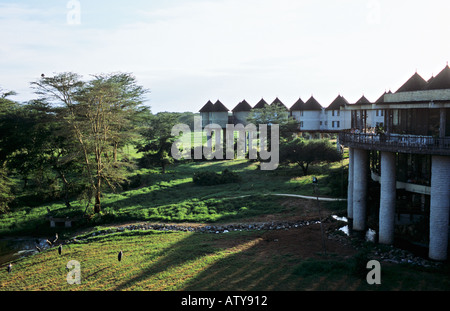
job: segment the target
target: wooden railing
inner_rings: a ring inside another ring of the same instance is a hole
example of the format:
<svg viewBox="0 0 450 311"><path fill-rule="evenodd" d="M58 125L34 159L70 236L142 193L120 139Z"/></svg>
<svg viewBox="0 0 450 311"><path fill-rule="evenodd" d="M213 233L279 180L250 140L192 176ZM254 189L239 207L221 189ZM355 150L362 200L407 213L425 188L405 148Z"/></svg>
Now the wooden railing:
<svg viewBox="0 0 450 311"><path fill-rule="evenodd" d="M364 133L355 133L348 131L339 132L339 143L350 147L373 150L409 153L414 153L438 155L450 155L450 137L442 138L437 138L430 136L409 135L403 134L386 134Z"/></svg>

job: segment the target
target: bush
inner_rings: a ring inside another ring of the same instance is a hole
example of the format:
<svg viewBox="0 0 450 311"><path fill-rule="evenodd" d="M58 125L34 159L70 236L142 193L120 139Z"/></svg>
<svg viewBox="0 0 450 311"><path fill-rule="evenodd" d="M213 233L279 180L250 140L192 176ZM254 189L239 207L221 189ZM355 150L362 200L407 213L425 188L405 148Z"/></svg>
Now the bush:
<svg viewBox="0 0 450 311"><path fill-rule="evenodd" d="M352 274L356 276L356 277L360 277L362 278L366 276L368 271L366 266L369 260L369 253L370 253L369 249L365 248L361 250L354 256L352 268Z"/></svg>
<svg viewBox="0 0 450 311"><path fill-rule="evenodd" d="M194 173L193 178L193 182L198 185L204 186L211 185L216 185L220 184L240 182L242 180L238 174L228 170L229 169L225 169L222 173L218 173L207 171Z"/></svg>

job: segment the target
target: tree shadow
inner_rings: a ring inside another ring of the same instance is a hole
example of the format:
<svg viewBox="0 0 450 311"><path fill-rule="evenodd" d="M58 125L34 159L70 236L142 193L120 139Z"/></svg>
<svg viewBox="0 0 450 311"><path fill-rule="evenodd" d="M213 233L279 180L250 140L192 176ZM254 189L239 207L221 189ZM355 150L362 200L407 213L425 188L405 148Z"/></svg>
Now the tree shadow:
<svg viewBox="0 0 450 311"><path fill-rule="evenodd" d="M151 184L121 192L122 197L109 203L104 203L104 207L119 211L122 207L130 207L134 205L138 205L147 208L153 208L162 205L167 205L180 203L187 200L204 199L219 197L223 194L230 193L241 194L241 189L246 180L238 183L230 183L217 185L203 186L195 185L192 180L185 181L172 185L168 185L163 182L171 181L166 175L160 180L156 180ZM193 176L193 172L206 171L210 170L219 171L225 169L243 171L253 164L247 161L243 162L228 163L224 160L219 162L210 164L204 167L200 167L190 168L189 173L172 174L172 179L185 179ZM132 193L144 188L146 193Z"/></svg>
<svg viewBox="0 0 450 311"><path fill-rule="evenodd" d="M230 249L231 254L233 249L238 249L239 256L250 257L254 252L253 248L261 242L259 236L255 235L245 238L238 238L232 242L233 245L224 246L223 243L230 243L228 237L222 237L218 234L210 234L205 239L205 234L198 233L194 233L156 254L153 254L147 258L150 259L157 257L161 257L158 261L143 270L137 275L123 283L116 285L113 290L118 291L131 289L143 290L152 289L152 284L146 284L146 280L158 280L164 272L170 271L171 269L183 266L189 263L209 255L214 256L215 253ZM238 278L242 281L247 282L251 279L256 283L261 282L277 273L281 268L253 267L251 260L240 266L234 266L232 263L236 254L232 254L220 260L213 262L204 272L200 272L194 279L195 283L194 287L188 284L183 290L198 289L199 286L209 290L212 289L220 290L234 287L233 280ZM229 282L231 286L224 286L224 282ZM184 282L181 274L179 282ZM161 283L168 280L161 280L156 283Z"/></svg>
<svg viewBox="0 0 450 311"><path fill-rule="evenodd" d="M185 291L203 291L208 290L219 291L254 290L258 291L273 290L292 290L293 288L305 286L295 273L296 269L301 261L307 258L314 258L318 260L339 260L340 255L327 258L323 258L320 228L319 225L311 225L306 228L284 231L256 231L244 234L238 232L223 234L208 234L194 233L172 245L146 258L150 260L156 257L158 261L145 268L132 278L115 286L113 290L165 290L174 288ZM342 245L327 243L328 252L330 256L335 252L341 251ZM211 261L207 264L195 262L206 256L211 256ZM180 270L180 277L176 280L175 268ZM213 259L219 251L223 256L219 259ZM192 270L184 275L185 266Z"/></svg>
<svg viewBox="0 0 450 311"><path fill-rule="evenodd" d="M195 167L189 167L190 169L201 170L207 170L220 171L226 168L232 170L236 170L238 171L246 169L256 163L248 159L236 160L226 160L214 159L212 160L206 160L189 162L191 163L189 164Z"/></svg>
<svg viewBox="0 0 450 311"><path fill-rule="evenodd" d="M149 260L160 257L158 261L146 268L142 270L139 274L120 284L117 284L113 290L117 291L129 289L135 287L140 288L139 283L144 282L152 277L169 270L175 267L180 266L191 261L213 253L217 251L215 247L211 247L206 243L202 243L198 236L198 233L194 233L172 245L148 256L144 260ZM124 255L128 251L124 248ZM166 234L171 234L174 232L166 232ZM123 261L127 260L125 257Z"/></svg>

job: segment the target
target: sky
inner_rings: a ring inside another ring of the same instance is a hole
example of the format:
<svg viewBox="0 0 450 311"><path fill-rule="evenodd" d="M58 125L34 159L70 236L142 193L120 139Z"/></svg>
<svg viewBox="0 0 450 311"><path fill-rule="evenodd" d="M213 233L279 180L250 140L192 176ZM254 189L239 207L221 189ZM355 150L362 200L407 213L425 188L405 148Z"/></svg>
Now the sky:
<svg viewBox="0 0 450 311"><path fill-rule="evenodd" d="M277 97L289 108L300 98L305 102L312 95L325 108L340 94L353 104L363 95L373 102L389 89L394 92L417 71L425 80L438 74L446 65L450 58L450 1L446 0L222 0L28 0L20 1L0 0L0 89L18 92L13 98L22 103L37 97L30 87L30 82L36 81L42 73L49 76L62 72L76 72L88 80L91 74L125 72L133 74L139 84L149 90L145 103L155 113L163 111L182 112L196 112L209 100L219 100L230 110L244 99L253 107L262 97L270 103Z"/></svg>

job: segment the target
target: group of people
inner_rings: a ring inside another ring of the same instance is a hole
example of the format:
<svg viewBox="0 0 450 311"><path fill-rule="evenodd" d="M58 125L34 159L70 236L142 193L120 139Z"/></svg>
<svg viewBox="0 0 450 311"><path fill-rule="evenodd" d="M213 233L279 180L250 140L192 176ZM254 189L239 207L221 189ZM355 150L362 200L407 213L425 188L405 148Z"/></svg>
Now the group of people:
<svg viewBox="0 0 450 311"><path fill-rule="evenodd" d="M358 128L352 128L350 132L353 134L358 134L362 133L367 134L375 134L377 135L383 132L383 129L380 127L369 127L362 130L361 130Z"/></svg>

